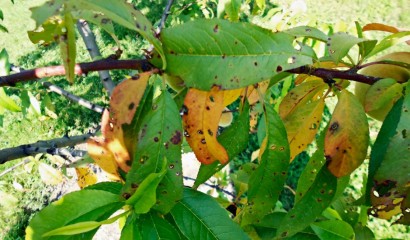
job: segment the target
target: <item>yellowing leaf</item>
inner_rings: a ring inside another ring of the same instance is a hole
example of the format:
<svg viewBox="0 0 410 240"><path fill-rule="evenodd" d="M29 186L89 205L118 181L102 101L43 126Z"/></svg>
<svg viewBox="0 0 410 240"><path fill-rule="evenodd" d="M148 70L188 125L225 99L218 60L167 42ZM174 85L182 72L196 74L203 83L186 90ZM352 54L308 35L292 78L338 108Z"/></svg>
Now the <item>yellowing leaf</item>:
<svg viewBox="0 0 410 240"><path fill-rule="evenodd" d="M365 103L365 111L368 112L375 111L381 109L391 109L395 102L402 96L403 86L402 84L397 83L397 81L391 78L386 78L378 81L370 87L366 94Z"/></svg>
<svg viewBox="0 0 410 240"><path fill-rule="evenodd" d="M222 164L226 163L229 159L228 155L224 147L217 141L216 136L217 138L218 125L224 106L224 91L220 91L218 87L213 87L210 92L198 90L193 88L189 90L185 98L184 104L185 112L182 118L184 125L186 139L194 152L197 158L201 163L208 164L212 163L216 160L219 160Z"/></svg>
<svg viewBox="0 0 410 240"><path fill-rule="evenodd" d="M244 89L234 89L232 90L228 90L224 91L224 98L223 105L226 106L230 105L232 103L237 99L238 99L241 94L243 90Z"/></svg>
<svg viewBox="0 0 410 240"><path fill-rule="evenodd" d="M63 177L62 173L58 170L47 164L40 162L39 165L39 173L42 181L46 184L52 185L56 185L62 182L63 181Z"/></svg>
<svg viewBox="0 0 410 240"><path fill-rule="evenodd" d="M76 168L75 168L77 176L77 183L78 185L81 189L90 185L92 185L96 183L97 181L97 177L96 175L90 167L78 167Z"/></svg>
<svg viewBox="0 0 410 240"><path fill-rule="evenodd" d="M339 99L332 116L325 138L325 156L328 163L328 169L334 176L339 177L348 175L358 167L362 163L366 156L369 143L369 132L367 118L362 106L355 96L346 90L342 90L339 96Z"/></svg>
<svg viewBox="0 0 410 240"><path fill-rule="evenodd" d="M292 89L284 98L281 103L279 107L279 113L282 119L284 119L295 110L299 106L303 107L303 105L313 98L316 94L324 90L327 85L321 80L314 80L305 82Z"/></svg>
<svg viewBox="0 0 410 240"><path fill-rule="evenodd" d="M291 161L295 158L294 157L304 150L313 140L319 128L322 115L324 107L324 101L321 99L309 103L297 108L297 109L287 116L283 121L287 132L289 144L290 145Z"/></svg>
<svg viewBox="0 0 410 240"><path fill-rule="evenodd" d="M260 82L256 85L257 87L256 89L255 86L252 85L247 87L246 92L248 101L250 105L252 105L259 101L260 97L260 94L258 93L264 94L268 88L269 86L270 80L265 80L267 81Z"/></svg>
<svg viewBox="0 0 410 240"><path fill-rule="evenodd" d="M395 27L379 23L372 23L365 25L362 29L363 33L365 31L383 31L387 32L394 33L400 32L400 30Z"/></svg>
<svg viewBox="0 0 410 240"><path fill-rule="evenodd" d="M110 113L107 109L103 114L101 128L104 139L89 140L89 154L96 162L100 166L106 171L108 171L111 175L118 176L118 170L113 170L118 166L122 171L127 172L130 170L131 162L129 151L126 147L122 125L131 123L137 108L146 88L151 72L146 72L132 77L121 82L113 91L110 102Z"/></svg>
<svg viewBox="0 0 410 240"><path fill-rule="evenodd" d="M108 176L109 177L114 180L120 180L121 178L118 172L118 165L117 165L113 154L109 151L104 143L104 139L89 139L87 142L88 153L98 166L106 172Z"/></svg>

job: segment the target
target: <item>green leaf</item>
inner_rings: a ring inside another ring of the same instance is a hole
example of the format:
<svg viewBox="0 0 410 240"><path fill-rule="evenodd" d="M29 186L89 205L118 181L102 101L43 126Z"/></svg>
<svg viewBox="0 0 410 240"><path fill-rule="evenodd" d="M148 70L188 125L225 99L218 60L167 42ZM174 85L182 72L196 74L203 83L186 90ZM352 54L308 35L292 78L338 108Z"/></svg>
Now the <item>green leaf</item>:
<svg viewBox="0 0 410 240"><path fill-rule="evenodd" d="M410 31L403 31L405 32L400 32L392 34L386 37L377 44L373 49L366 57L366 59L376 54L393 46L399 43L404 42L410 40Z"/></svg>
<svg viewBox="0 0 410 240"><path fill-rule="evenodd" d="M290 156L290 148L287 139L287 134L283 122L277 113L276 113L272 104L268 104L269 100L265 100L265 119L267 136L262 144L260 152L261 160L259 166L256 170L250 177L248 185L248 205L241 211L241 225L243 226L261 221L263 217L273 211L280 193L283 188L287 175L287 171L289 166Z"/></svg>
<svg viewBox="0 0 410 240"><path fill-rule="evenodd" d="M308 190L304 195L287 214L279 227L277 235L279 237L289 237L301 231L314 222L331 203L335 194L337 186L337 180L329 171L326 167L323 167L318 173L315 180ZM322 150L322 159L324 158Z"/></svg>
<svg viewBox="0 0 410 240"><path fill-rule="evenodd" d="M232 159L240 153L245 149L248 143L249 139L249 105L246 101L242 112L239 116L237 120L233 122L230 126L223 131L221 135L217 138L219 143L226 149L230 160ZM201 164L197 177L193 186L193 188L197 188L201 184L205 182L217 172L221 170L226 164L222 164L218 161L215 161L214 163L206 165L207 164Z"/></svg>
<svg viewBox="0 0 410 240"><path fill-rule="evenodd" d="M374 144L370 155L368 179L366 189L366 203L370 206L370 199L373 183L373 179L385 156L388 147L391 141L391 139L396 133L396 129L400 119L403 102L404 98L400 98L392 108L386 117L381 128Z"/></svg>
<svg viewBox="0 0 410 240"><path fill-rule="evenodd" d="M92 0L72 0L71 4L72 4L74 8L90 10L104 14L106 18L108 18L117 23L125 27L138 32L152 44L161 56L163 61L163 68L166 68L166 63L161 44L159 40L156 36L155 30L152 25L150 21L139 11L133 8L133 6L122 0L121 1L103 0L96 1Z"/></svg>
<svg viewBox="0 0 410 240"><path fill-rule="evenodd" d="M124 187L122 191L122 196L130 196L135 192L137 187L142 183L144 179L152 173L160 173L165 157L168 162L166 175L157 189L157 203L153 208L164 213L168 212L174 205L177 200L181 199L183 186L181 158L182 126L179 111L171 97L167 91L163 91L161 95L154 101L149 112L144 115L138 135L138 143L136 147L133 163L130 171L127 175L127 179Z"/></svg>
<svg viewBox="0 0 410 240"><path fill-rule="evenodd" d="M5 32L8 33L8 30L4 25L0 24L0 30L1 32Z"/></svg>
<svg viewBox="0 0 410 240"><path fill-rule="evenodd" d="M235 188L235 191L237 198L239 197L248 190L248 185L249 179L250 177L257 168L258 165L254 163L250 162L251 163L246 163L240 166L238 170L234 173L230 175L230 177L232 181Z"/></svg>
<svg viewBox="0 0 410 240"><path fill-rule="evenodd" d="M59 200L46 207L34 216L26 230L26 239L42 239L43 234L52 230L75 223L80 217L82 221L92 221L99 220L98 218L105 213L101 209L97 212L94 212L95 210L112 204L116 204L115 212L124 205L119 202L119 196L105 191L97 190L80 190L82 191L73 192L66 195ZM110 213L111 215L113 210L110 206Z"/></svg>
<svg viewBox="0 0 410 240"><path fill-rule="evenodd" d="M255 229L258 235L262 240L266 240L275 239L276 234L278 229L287 213L283 212L273 212L273 213L266 215L261 222L255 225ZM317 240L319 239L310 228L310 227L307 228L286 239L293 240Z"/></svg>
<svg viewBox="0 0 410 240"><path fill-rule="evenodd" d="M141 220L140 226L141 228L142 239L172 239L170 240L177 239L181 239L177 230L168 221L161 217L156 213L154 212L150 212L150 213L143 215L140 216Z"/></svg>
<svg viewBox="0 0 410 240"><path fill-rule="evenodd" d="M339 220L325 220L327 221L322 221L310 224L314 232L322 239L342 240L345 239L354 239L354 232L352 227L347 223L343 221Z"/></svg>
<svg viewBox="0 0 410 240"><path fill-rule="evenodd" d="M46 237L58 235L74 235L88 232L93 230L99 227L104 224L109 224L113 223L119 219L129 213L125 212L120 214L116 216L109 219L107 219L103 221L89 221L79 222L55 229L44 234L43 233L43 237Z"/></svg>
<svg viewBox="0 0 410 240"><path fill-rule="evenodd" d="M114 26L112 20L106 17L105 15L88 10L82 9L78 9L78 11L76 11L72 12L74 18L77 19L83 19L88 22L96 25L101 28L105 31L119 44L119 41L115 34L115 31Z"/></svg>
<svg viewBox="0 0 410 240"><path fill-rule="evenodd" d="M401 212L404 214L404 218L408 218L410 214L406 211L408 204L406 199L410 191L408 169L407 169L410 158L409 150L410 143L410 139L409 135L410 131L410 90L406 88L406 93L401 110L400 119L395 130L394 135L390 137L383 159L373 178L374 187L372 192L370 193L374 195L372 200L373 210L376 210L380 212L392 212L385 215L390 217L381 217L387 219L388 219L395 214L394 209L399 202L403 201L401 208Z"/></svg>
<svg viewBox="0 0 410 240"><path fill-rule="evenodd" d="M307 26L300 26L285 30L284 32L293 36L298 37L306 37L315 39L321 41L325 42L328 41L328 36L321 31L319 29Z"/></svg>
<svg viewBox="0 0 410 240"><path fill-rule="evenodd" d="M59 39L57 37L63 34L63 25L60 19L52 18L43 23L41 27L41 28L33 30L34 31L28 31L28 36L31 42L35 44L39 43L44 44L49 44Z"/></svg>
<svg viewBox="0 0 410 240"><path fill-rule="evenodd" d="M42 5L36 7L30 8L31 14L32 12L31 17L36 23L36 28L37 28L42 24L50 17L56 15L58 15L63 5L66 0L51 0L46 2Z"/></svg>
<svg viewBox="0 0 410 240"><path fill-rule="evenodd" d="M374 234L371 229L370 229L366 226L361 226L360 224L354 228L355 238L355 240L361 240L376 239Z"/></svg>
<svg viewBox="0 0 410 240"><path fill-rule="evenodd" d="M23 109L22 110L24 115L31 113L38 117L41 116L41 107L39 102L33 94L29 91L24 90L24 91L21 92L21 96L22 104Z"/></svg>
<svg viewBox="0 0 410 240"><path fill-rule="evenodd" d="M74 25L75 23L72 15L69 11L64 14L64 25L63 29L67 30L60 36L60 47L61 55L63 62L66 74L67 80L71 83L73 83L75 78L76 48L75 30Z"/></svg>
<svg viewBox="0 0 410 240"><path fill-rule="evenodd" d="M133 213L129 215L123 228L122 228L120 240L131 240L129 239L137 240L141 240L143 239L141 235L140 223L137 215Z"/></svg>
<svg viewBox="0 0 410 240"><path fill-rule="evenodd" d="M9 55L8 54L6 50L7 49L2 49L0 53L0 76L4 76L9 75L10 71Z"/></svg>
<svg viewBox="0 0 410 240"><path fill-rule="evenodd" d="M0 8L0 20L4 20L4 17L3 12Z"/></svg>
<svg viewBox="0 0 410 240"><path fill-rule="evenodd" d="M239 226L229 217L228 212L219 205L212 197L197 191L190 189L184 189L184 198L179 202L175 206L171 211L171 213L178 227L187 238L199 240L212 239L226 240L235 239L240 240L249 238Z"/></svg>
<svg viewBox="0 0 410 240"><path fill-rule="evenodd" d="M239 21L239 17L240 9L242 2L242 0L231 0L225 3L225 11L228 16L229 20L233 22L237 22Z"/></svg>
<svg viewBox="0 0 410 240"><path fill-rule="evenodd" d="M1 107L10 111L17 112L21 111L21 108L15 103L13 99L8 96L5 92L3 87L0 87L0 107Z"/></svg>
<svg viewBox="0 0 410 240"><path fill-rule="evenodd" d="M161 36L168 65L166 70L170 75L177 76L184 80L187 86L209 91L216 84L224 89L232 89L244 87L270 78L279 72L289 69L312 63L311 58L302 54L293 47L293 37L284 33L275 33L248 23L233 23L219 19L210 20L196 20L172 28L164 29Z"/></svg>
<svg viewBox="0 0 410 240"><path fill-rule="evenodd" d="M327 40L328 52L329 54L336 63L336 64L339 63L342 58L346 56L351 48L357 44L366 41L365 39L357 38L346 33L340 32L336 33L329 37L328 42Z"/></svg>
<svg viewBox="0 0 410 240"><path fill-rule="evenodd" d="M152 173L147 176L137 188L134 194L128 199L127 198L126 204L134 206L134 211L138 214L146 213L153 207L156 202L156 192L158 185L165 175L167 171L166 166L166 162L164 160L162 170L158 173Z"/></svg>
<svg viewBox="0 0 410 240"><path fill-rule="evenodd" d="M403 84L397 83L397 81L391 78L387 78L376 82L369 88L370 89L366 92L365 103L364 107L366 112L376 111L382 109L391 109L396 101L402 97L403 88Z"/></svg>
<svg viewBox="0 0 410 240"><path fill-rule="evenodd" d="M99 183L92 185L89 186L83 189L88 190L100 190L109 192L115 194L119 195L121 191L122 186L124 186L121 183L117 182L99 182Z"/></svg>

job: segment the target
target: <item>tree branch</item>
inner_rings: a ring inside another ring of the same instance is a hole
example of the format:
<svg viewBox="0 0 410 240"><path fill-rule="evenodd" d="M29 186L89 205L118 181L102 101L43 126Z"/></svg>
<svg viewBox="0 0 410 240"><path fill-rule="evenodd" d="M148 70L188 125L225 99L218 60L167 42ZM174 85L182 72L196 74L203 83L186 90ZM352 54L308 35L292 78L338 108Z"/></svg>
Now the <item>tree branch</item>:
<svg viewBox="0 0 410 240"><path fill-rule="evenodd" d="M101 57L101 54L97 45L94 35L86 21L80 19L80 20L77 21L77 27L79 32L83 39L89 53L93 61ZM98 71L101 80L104 87L110 96L115 86L115 83L113 82L109 73L109 71L105 70L103 71Z"/></svg>
<svg viewBox="0 0 410 240"><path fill-rule="evenodd" d="M159 29L159 33L165 25L165 22L167 18L170 13L170 9L173 3L173 0L168 0L167 4L165 8L158 27Z"/></svg>
<svg viewBox="0 0 410 240"><path fill-rule="evenodd" d="M154 68L147 60L124 60L106 59L96 61L76 64L75 69L75 75L85 75L93 71L108 70L131 69L135 69L143 71L148 71ZM0 76L0 87L5 86L15 86L16 83L27 81L48 77L65 75L65 70L63 64L58 66L43 67L24 71L6 76Z"/></svg>
<svg viewBox="0 0 410 240"><path fill-rule="evenodd" d="M77 136L73 136L71 137L67 136L67 135L61 138L54 139L43 141L39 141L35 143L22 145L20 146L0 150L0 164L3 164L9 161L20 158L28 156L33 156L39 153L59 154L59 148L70 146L74 146L80 143L84 142L95 134L94 132L89 132L89 133Z"/></svg>
<svg viewBox="0 0 410 240"><path fill-rule="evenodd" d="M42 82L42 85L46 87L51 91L63 96L73 101L86 108L96 112L101 113L104 111L104 107L98 105L91 102L76 95L72 94L57 86L52 84L49 82Z"/></svg>
<svg viewBox="0 0 410 240"><path fill-rule="evenodd" d="M138 60L126 60L105 59L92 62L76 64L75 71L76 75L82 75L92 71L123 69L138 69L142 71L148 71L154 68L146 59ZM290 73L314 75L323 79L326 81L332 79L337 78L365 83L368 84L373 84L381 78L357 74L356 69L344 71L333 69L316 68L309 66L303 66L285 71ZM21 71L23 72L0 77L0 86L14 86L16 83L26 81L47 77L65 75L64 67L62 65L58 66L43 67L31 70Z"/></svg>
<svg viewBox="0 0 410 240"><path fill-rule="evenodd" d="M376 82L381 79L381 78L370 76L363 75L359 74L355 71L349 70L344 71L333 69L316 68L309 66L304 66L297 68L288 70L285 72L300 74L304 74L316 76L323 79L325 81L331 80L336 78L355 81L372 85Z"/></svg>

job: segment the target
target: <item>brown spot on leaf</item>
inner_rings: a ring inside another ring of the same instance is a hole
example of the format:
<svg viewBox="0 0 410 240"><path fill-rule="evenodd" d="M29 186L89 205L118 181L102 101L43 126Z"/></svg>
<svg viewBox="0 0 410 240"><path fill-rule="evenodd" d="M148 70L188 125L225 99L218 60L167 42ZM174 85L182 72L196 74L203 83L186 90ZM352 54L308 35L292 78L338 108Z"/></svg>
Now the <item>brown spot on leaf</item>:
<svg viewBox="0 0 410 240"><path fill-rule="evenodd" d="M180 131L176 131L174 135L172 136L170 141L174 144L176 145L180 143L182 140L182 136Z"/></svg>
<svg viewBox="0 0 410 240"><path fill-rule="evenodd" d="M133 76L130 78L133 80L138 80L140 77L138 74Z"/></svg>
<svg viewBox="0 0 410 240"><path fill-rule="evenodd" d="M133 102L129 104L128 109L131 110L135 107L135 104Z"/></svg>
<svg viewBox="0 0 410 240"><path fill-rule="evenodd" d="M213 29L214 32L217 33L219 29L219 26L217 25L215 25Z"/></svg>
<svg viewBox="0 0 410 240"><path fill-rule="evenodd" d="M279 67L278 65L276 71L279 72L281 72L283 68L281 68L283 67L279 65Z"/></svg>

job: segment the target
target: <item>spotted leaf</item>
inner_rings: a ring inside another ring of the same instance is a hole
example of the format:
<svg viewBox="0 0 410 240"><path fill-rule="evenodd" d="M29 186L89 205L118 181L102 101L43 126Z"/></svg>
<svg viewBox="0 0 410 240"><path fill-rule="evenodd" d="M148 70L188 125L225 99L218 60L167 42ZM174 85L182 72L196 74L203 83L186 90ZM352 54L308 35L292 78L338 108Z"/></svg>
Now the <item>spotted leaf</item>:
<svg viewBox="0 0 410 240"><path fill-rule="evenodd" d="M224 164L230 159L225 149L217 140L218 126L224 106L224 96L225 92L218 89L218 87L213 87L210 92L203 91L196 89L190 89L185 97L184 106L184 113L182 117L184 125L186 139L200 162L206 164L210 164L217 160Z"/></svg>
<svg viewBox="0 0 410 240"><path fill-rule="evenodd" d="M325 156L328 163L328 169L337 177L348 175L362 163L366 156L369 143L369 129L366 115L362 106L355 96L346 90L342 90L339 96L339 99L332 116L329 127L326 134L325 141Z"/></svg>
<svg viewBox="0 0 410 240"><path fill-rule="evenodd" d="M118 170L114 170L114 168L119 168L126 173L130 170L131 158L125 143L124 133L122 126L125 124L130 124L132 121L141 99L143 96L151 73L148 72L137 75L125 80L115 88L112 94L110 102L110 112L107 110L104 111L102 119L102 128L103 138L101 139L89 140L89 152L91 157L105 170L114 176L118 176Z"/></svg>
<svg viewBox="0 0 410 240"><path fill-rule="evenodd" d="M234 23L220 19L191 21L171 28L164 29L161 33L161 39L168 64L166 70L169 75L181 77L187 86L203 90L210 90L215 84L224 89L236 89L257 83L270 78L280 72L293 68L312 63L312 58L297 50L293 46L294 37L285 33L276 33L248 23Z"/></svg>
<svg viewBox="0 0 410 240"><path fill-rule="evenodd" d="M291 160L292 160L310 144L314 139L319 128L322 115L324 108L324 103L323 98L315 101L308 103L303 106L296 108L291 114L287 115L283 121L285 125L287 132L291 155Z"/></svg>
<svg viewBox="0 0 410 240"><path fill-rule="evenodd" d="M97 177L96 175L90 167L76 167L75 170L76 170L77 178L77 183L78 185L81 189L88 186L95 184L97 181Z"/></svg>

